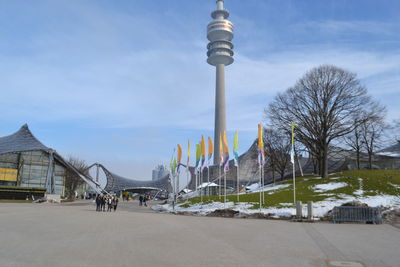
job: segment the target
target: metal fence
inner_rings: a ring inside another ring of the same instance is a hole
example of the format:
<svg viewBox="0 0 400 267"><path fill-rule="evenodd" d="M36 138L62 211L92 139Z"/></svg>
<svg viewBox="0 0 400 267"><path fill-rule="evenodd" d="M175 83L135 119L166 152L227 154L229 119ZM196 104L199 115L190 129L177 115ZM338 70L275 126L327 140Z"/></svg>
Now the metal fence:
<svg viewBox="0 0 400 267"><path fill-rule="evenodd" d="M360 222L367 223L382 224L382 219L381 212L380 208L367 207L345 206L341 206L335 207L332 212L333 223L340 222Z"/></svg>

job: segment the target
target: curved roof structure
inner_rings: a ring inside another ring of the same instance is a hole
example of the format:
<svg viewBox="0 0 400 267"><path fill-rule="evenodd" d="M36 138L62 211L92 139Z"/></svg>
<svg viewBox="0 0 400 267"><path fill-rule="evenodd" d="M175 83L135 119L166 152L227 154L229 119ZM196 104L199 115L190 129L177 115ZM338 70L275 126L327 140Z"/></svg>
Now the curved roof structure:
<svg viewBox="0 0 400 267"><path fill-rule="evenodd" d="M101 167L106 175L107 183L104 189L109 192L116 192L128 189L141 188L150 188L166 190L166 191L171 192L172 188L171 185L171 181L169 175L167 175L163 178L158 180L151 180L145 181L129 179L116 174L109 171L104 166L100 164L99 166Z"/></svg>
<svg viewBox="0 0 400 267"><path fill-rule="evenodd" d="M29 129L27 124L25 124L16 132L8 136L0 137L0 154L3 154L13 152L33 151L36 150L43 150L47 151L51 149L42 144L32 133Z"/></svg>
<svg viewBox="0 0 400 267"><path fill-rule="evenodd" d="M27 124L24 124L18 131L13 134L6 136L0 138L0 154L12 153L16 153L28 151L45 151L51 155L66 167L70 169L74 172L83 180L93 188L100 193L102 192L99 188L97 183L90 177L80 173L80 172L53 149L46 146L37 139L32 133L29 128Z"/></svg>

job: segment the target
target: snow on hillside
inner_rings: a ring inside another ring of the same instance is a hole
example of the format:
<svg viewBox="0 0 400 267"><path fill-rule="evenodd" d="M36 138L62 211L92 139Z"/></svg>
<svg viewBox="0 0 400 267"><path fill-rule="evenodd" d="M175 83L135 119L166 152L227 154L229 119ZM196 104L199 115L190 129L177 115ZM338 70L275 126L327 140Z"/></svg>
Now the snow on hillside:
<svg viewBox="0 0 400 267"><path fill-rule="evenodd" d="M191 207L183 207L186 203L179 204L175 206L175 212L191 212L200 215L206 215L218 209L230 209L241 212L239 213L243 215L258 213L269 214L276 217L290 217L296 213L296 209L292 207L292 203L281 203L282 208L273 207L258 209L252 209L253 203L242 203L236 204L232 202L222 203L224 202L212 202L214 203L202 204L198 203L190 206ZM313 205L315 217L322 217L330 210L332 210L335 206L339 206L345 203L356 200L367 204L372 207L382 206L389 207L400 207L400 196L383 195L362 197L354 197L346 195L340 195L341 199L340 200L332 199L316 202ZM174 212L172 205L168 204L163 205L157 205L152 207L153 210L164 212ZM307 206L303 205L303 214L307 215ZM268 204L268 200L266 197L266 201Z"/></svg>
<svg viewBox="0 0 400 267"><path fill-rule="evenodd" d="M262 191L263 192L271 191L288 187L290 186L289 184L275 185L267 185L263 187L260 189L259 183L255 183L251 185L246 187L247 192L249 193L249 192L253 193L254 192L258 192Z"/></svg>
<svg viewBox="0 0 400 267"><path fill-rule="evenodd" d="M313 186L313 190L316 192L323 192L337 189L343 187L347 186L347 184L343 182L334 182L332 183L320 184Z"/></svg>

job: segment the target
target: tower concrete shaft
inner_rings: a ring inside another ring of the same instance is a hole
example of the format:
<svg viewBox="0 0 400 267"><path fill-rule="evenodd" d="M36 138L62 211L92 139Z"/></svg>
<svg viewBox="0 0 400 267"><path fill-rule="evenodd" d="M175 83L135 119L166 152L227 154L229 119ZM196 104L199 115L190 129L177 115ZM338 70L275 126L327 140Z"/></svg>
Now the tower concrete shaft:
<svg viewBox="0 0 400 267"><path fill-rule="evenodd" d="M226 67L222 64L218 64L216 67L216 83L215 106L215 117L214 140L214 164L218 164L220 157L220 142L222 135L226 129L226 114L225 91L225 74L224 69Z"/></svg>
<svg viewBox="0 0 400 267"><path fill-rule="evenodd" d="M216 81L215 118L214 141L214 164L218 164L220 161L220 138L226 130L226 114L225 91L225 74L224 72L225 66L232 64L234 60L233 57L233 45L231 41L233 38L233 24L227 19L229 16L229 12L224 9L224 0L217 0L217 9L211 13L212 21L208 24L207 31L207 37L210 42L206 45L208 50L207 55L207 63L216 67Z"/></svg>

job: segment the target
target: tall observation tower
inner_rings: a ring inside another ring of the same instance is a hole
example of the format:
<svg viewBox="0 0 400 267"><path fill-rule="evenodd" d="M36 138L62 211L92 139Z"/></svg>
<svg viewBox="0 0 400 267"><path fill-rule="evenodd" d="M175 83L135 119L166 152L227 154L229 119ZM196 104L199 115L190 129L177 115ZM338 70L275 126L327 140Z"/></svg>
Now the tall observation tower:
<svg viewBox="0 0 400 267"><path fill-rule="evenodd" d="M233 63L233 45L231 41L233 38L233 24L227 19L229 16L229 12L224 9L224 0L217 0L217 9L211 13L212 20L207 27L207 37L210 42L207 46L208 51L207 54L208 57L207 62L216 67L216 87L215 110L214 149L214 164L218 164L220 153L219 149L220 145L220 136L226 129L226 115L225 92L225 80L224 67Z"/></svg>

